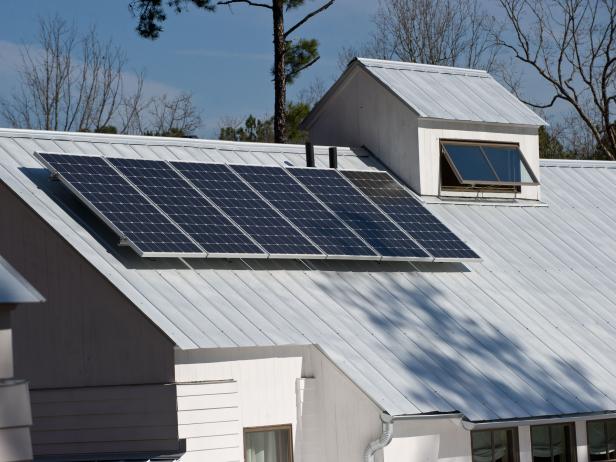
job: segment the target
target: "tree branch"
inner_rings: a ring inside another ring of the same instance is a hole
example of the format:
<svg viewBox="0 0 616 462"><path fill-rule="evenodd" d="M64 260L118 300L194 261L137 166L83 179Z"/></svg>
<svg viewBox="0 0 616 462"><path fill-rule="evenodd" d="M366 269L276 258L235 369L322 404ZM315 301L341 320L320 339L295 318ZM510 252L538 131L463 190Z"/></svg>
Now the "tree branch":
<svg viewBox="0 0 616 462"><path fill-rule="evenodd" d="M308 68L317 62L320 58L320 56L316 56L314 59L297 69L291 73L290 73L286 75L287 80L289 80L304 70Z"/></svg>
<svg viewBox="0 0 616 462"><path fill-rule="evenodd" d="M242 3L246 4L250 6L260 7L269 9L273 9L273 7L269 4L264 3L260 3L249 0L219 0L216 5L225 5L229 6L229 5L238 3Z"/></svg>
<svg viewBox="0 0 616 462"><path fill-rule="evenodd" d="M320 7L309 13L284 33L285 38L296 30L309 20L316 15L329 8L336 0L330 0L324 4Z"/></svg>

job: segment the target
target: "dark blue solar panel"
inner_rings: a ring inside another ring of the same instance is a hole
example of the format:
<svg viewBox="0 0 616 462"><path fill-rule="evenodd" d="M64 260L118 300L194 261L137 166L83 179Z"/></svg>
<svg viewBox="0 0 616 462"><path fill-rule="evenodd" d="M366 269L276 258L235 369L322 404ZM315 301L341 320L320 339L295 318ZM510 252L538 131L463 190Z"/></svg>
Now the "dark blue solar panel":
<svg viewBox="0 0 616 462"><path fill-rule="evenodd" d="M364 171L343 171L342 173L361 191L387 214L412 237L430 253L436 258L457 259L476 259L480 257L454 234L450 230L386 172Z"/></svg>
<svg viewBox="0 0 616 462"><path fill-rule="evenodd" d="M313 195L308 192L292 177L283 169L278 167L244 166L231 166L237 173L266 199L325 252L329 255L344 256L377 256L374 252L346 226L319 202Z"/></svg>
<svg viewBox="0 0 616 462"><path fill-rule="evenodd" d="M262 250L256 245L236 226L164 161L109 158L109 161L136 186L145 195L209 253L214 254L265 254Z"/></svg>
<svg viewBox="0 0 616 462"><path fill-rule="evenodd" d="M384 215L367 199L347 181L336 170L306 169L291 168L287 169L314 194L374 248L382 255L388 257L427 258L430 256Z"/></svg>
<svg viewBox="0 0 616 462"><path fill-rule="evenodd" d="M178 162L171 162L174 166L214 203L219 207L270 254L301 255L323 255L320 251L257 194L239 177L227 165Z"/></svg>
<svg viewBox="0 0 616 462"><path fill-rule="evenodd" d="M71 186L85 199L87 204L104 217L127 239L142 253L203 253L200 249L179 229L141 194L100 157L51 154L41 154L40 157L54 170L59 174L61 180Z"/></svg>

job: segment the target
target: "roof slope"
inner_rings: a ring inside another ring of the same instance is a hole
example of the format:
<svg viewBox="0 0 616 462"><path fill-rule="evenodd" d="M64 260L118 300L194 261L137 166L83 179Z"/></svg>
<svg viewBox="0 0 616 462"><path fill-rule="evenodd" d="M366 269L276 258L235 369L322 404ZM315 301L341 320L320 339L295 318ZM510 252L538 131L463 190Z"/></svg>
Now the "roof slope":
<svg viewBox="0 0 616 462"><path fill-rule="evenodd" d="M303 163L303 147L242 144L188 140L147 139L102 135L0 131L0 178L78 250L182 348L316 344L383 409L393 414L463 411L470 420L478 421L616 410L616 346L613 341L616 309L616 282L613 277L616 258L616 169L613 164L550 162L542 165L543 195L550 207L510 207L487 205L431 204L427 206L484 258L481 263L457 264L391 264L363 262L192 261L190 269L180 261L145 261L101 238L97 226L59 182L51 182L31 153L36 150L151 158L167 158L271 164L284 162ZM343 150L340 168L367 168L378 163L362 151ZM318 150L318 164L326 162L325 150Z"/></svg>
<svg viewBox="0 0 616 462"><path fill-rule="evenodd" d="M24 278L0 255L0 304L15 304L43 302L45 300L41 294Z"/></svg>
<svg viewBox="0 0 616 462"><path fill-rule="evenodd" d="M368 72L418 114L420 118L536 126L547 125L545 121L501 85L486 71L392 61L358 58L349 64L349 70L358 65Z"/></svg>

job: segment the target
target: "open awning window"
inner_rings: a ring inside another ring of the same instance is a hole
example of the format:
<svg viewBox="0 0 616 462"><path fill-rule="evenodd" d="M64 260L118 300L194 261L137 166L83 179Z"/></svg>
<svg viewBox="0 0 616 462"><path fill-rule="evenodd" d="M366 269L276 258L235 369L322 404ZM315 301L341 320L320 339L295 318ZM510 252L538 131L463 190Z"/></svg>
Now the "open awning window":
<svg viewBox="0 0 616 462"><path fill-rule="evenodd" d="M442 142L442 149L443 155L461 185L483 185L506 186L537 185L538 182L517 145L469 143L465 142Z"/></svg>

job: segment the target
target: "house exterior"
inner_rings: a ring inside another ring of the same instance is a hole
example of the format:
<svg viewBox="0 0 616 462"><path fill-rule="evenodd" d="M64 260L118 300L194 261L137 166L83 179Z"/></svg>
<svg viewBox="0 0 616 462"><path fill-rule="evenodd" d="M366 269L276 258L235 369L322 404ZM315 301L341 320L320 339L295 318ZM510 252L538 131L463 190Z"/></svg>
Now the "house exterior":
<svg viewBox="0 0 616 462"><path fill-rule="evenodd" d="M47 297L43 311L24 306L14 316L16 375L30 380L33 419L32 440L35 460L137 460L307 462L356 460L450 462L520 461L525 462L612 460L616 401L613 336L616 305L614 211L616 167L607 162L539 161L536 143L537 121L482 131L487 122L464 122L473 139L518 146L505 152L522 155L513 173L528 169L538 184L517 183L507 190L499 184L470 183L439 195L423 179L421 154L407 163L411 171L393 162L385 137L381 145L347 138L354 148L338 148L338 169L389 170L408 184L425 206L481 256L480 262L396 262L305 260L143 258L119 243L112 231L59 181L53 181L34 153L54 152L140 159L159 159L261 165L306 165L304 146L0 129L0 252ZM316 167L329 166L327 147L315 146ZM320 139L318 116L309 116L310 135ZM452 166L463 168L452 149ZM315 111L327 111L327 97ZM344 117L339 120L341 134L346 133ZM490 160L489 147L478 148Z"/></svg>
<svg viewBox="0 0 616 462"><path fill-rule="evenodd" d="M7 462L19 462L32 460L32 449L30 435L30 428L32 421L27 381L14 378L13 349L13 344L11 322L11 314L18 305L44 302L44 298L0 255L0 460Z"/></svg>

